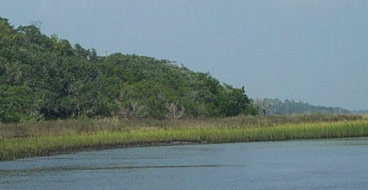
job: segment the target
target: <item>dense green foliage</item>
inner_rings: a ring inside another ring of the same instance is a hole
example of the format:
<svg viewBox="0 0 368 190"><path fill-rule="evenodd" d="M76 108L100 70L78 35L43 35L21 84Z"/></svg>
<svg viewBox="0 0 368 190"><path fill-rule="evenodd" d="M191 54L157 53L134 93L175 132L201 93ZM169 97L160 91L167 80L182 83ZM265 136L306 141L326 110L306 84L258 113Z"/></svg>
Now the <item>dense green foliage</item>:
<svg viewBox="0 0 368 190"><path fill-rule="evenodd" d="M342 108L336 107L331 107L317 106L311 105L307 103L301 102L297 102L293 100L286 100L282 101L278 99L269 99L265 98L267 99L257 99L255 102L255 106L262 110L265 110L267 114L273 115L275 114L279 115L294 114L316 113L326 113L324 114L332 113L336 113L341 114L350 113L350 111Z"/></svg>
<svg viewBox="0 0 368 190"><path fill-rule="evenodd" d="M97 56L95 49L85 49L77 44L73 46L66 40L60 39L55 35L51 37L44 35L35 25L14 27L10 25L7 19L0 18L0 122L4 122L34 119L46 119L69 118L82 116L95 117L107 117L111 116L133 118L144 118L148 117L160 119L172 119L184 117L205 117L232 116L240 114L256 114L257 110L253 107L252 102L245 94L244 88L235 88L229 85L223 84L206 73L193 72L183 66L179 67L167 60L159 60L148 57L132 55L125 55L118 53L107 56Z"/></svg>

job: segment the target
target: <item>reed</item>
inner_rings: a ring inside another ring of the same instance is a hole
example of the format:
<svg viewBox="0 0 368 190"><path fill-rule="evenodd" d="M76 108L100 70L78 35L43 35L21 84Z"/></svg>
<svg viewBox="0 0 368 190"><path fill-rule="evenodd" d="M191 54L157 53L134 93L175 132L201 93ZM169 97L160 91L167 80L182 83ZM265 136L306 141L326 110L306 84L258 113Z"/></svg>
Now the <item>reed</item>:
<svg viewBox="0 0 368 190"><path fill-rule="evenodd" d="M280 116L276 115L264 117L262 116L249 116L243 115L234 117L220 118L193 119L173 120L154 120L152 119L136 120L113 118L106 118L96 119L84 118L63 120L45 121L30 121L19 123L0 124L0 140L19 137L59 136L63 135L84 134L91 134L103 131L125 131L144 130L167 129L198 128L242 128L247 127L251 128L258 127L263 127L276 126L286 124L298 124L309 123L330 122L363 120L363 116L347 114L343 115L337 114L303 114L299 115L290 115Z"/></svg>
<svg viewBox="0 0 368 190"><path fill-rule="evenodd" d="M94 133L88 133L70 134L58 136L43 136L29 137L9 138L0 140L0 160L9 160L34 156L43 156L67 152L71 152L89 149L98 149L118 147L126 147L140 145L146 146L160 144L169 144L173 142L215 143L243 142L258 141L277 141L282 140L305 139L337 138L348 137L357 137L368 136L368 120L360 119L362 120L329 122L296 123L288 123L277 125L263 126L221 127L205 126L199 127L173 128L139 128L135 130L111 131L98 131Z"/></svg>

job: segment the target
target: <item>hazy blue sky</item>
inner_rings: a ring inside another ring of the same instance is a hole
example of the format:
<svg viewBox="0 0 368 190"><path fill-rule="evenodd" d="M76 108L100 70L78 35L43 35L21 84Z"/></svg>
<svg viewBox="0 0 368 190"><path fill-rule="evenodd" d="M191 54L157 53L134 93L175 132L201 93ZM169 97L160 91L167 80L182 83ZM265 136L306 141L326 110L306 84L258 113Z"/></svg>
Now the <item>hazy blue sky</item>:
<svg viewBox="0 0 368 190"><path fill-rule="evenodd" d="M79 43L88 48L95 48L100 54L118 52L151 56L161 59L169 59L196 71L209 72L221 81L238 87L245 86L247 94L253 98L269 97L273 98L302 100L313 104L331 106L339 106L351 109L368 109L368 0L132 0L128 1L118 0L6 0L0 0L0 16L8 18L13 25L28 25L31 21L38 20L43 22L41 30L48 35L55 34L74 43Z"/></svg>

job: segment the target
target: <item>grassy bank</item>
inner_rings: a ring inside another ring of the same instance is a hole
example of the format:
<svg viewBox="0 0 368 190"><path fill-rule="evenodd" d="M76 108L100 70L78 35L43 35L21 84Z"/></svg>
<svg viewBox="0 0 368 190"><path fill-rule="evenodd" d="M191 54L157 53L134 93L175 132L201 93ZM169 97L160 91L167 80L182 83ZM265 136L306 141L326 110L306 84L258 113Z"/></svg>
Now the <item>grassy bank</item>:
<svg viewBox="0 0 368 190"><path fill-rule="evenodd" d="M280 116L276 115L264 117L262 116L248 116L244 115L235 117L196 119L174 120L151 120L153 119L136 120L113 118L92 119L86 118L46 121L31 121L16 123L0 124L0 140L3 139L25 137L56 136L82 134L89 134L103 131L108 132L142 130L167 129L200 128L245 128L264 127L277 126L287 124L296 124L313 123L328 122L351 121L363 120L365 115L352 115L348 114L344 115L324 114L313 114L311 115L288 115Z"/></svg>
<svg viewBox="0 0 368 190"><path fill-rule="evenodd" d="M30 130L24 136L19 130L17 135L11 133L7 135L3 135L0 141L0 160L8 160L33 156L49 155L62 152L68 152L89 149L96 149L125 146L165 144L176 142L216 143L260 141L270 141L300 139L308 139L352 137L368 136L368 120L360 116L334 116L328 115L320 116L288 116L262 117L247 117L243 116L234 118L213 119L209 120L163 121L132 121L128 122L123 120L114 119L102 120L85 120L57 121L34 124L33 125L38 127L44 125L48 132L40 133ZM11 127L23 125L24 124L2 124L1 128L5 128L10 129ZM80 125L70 125L74 122ZM53 124L59 126L54 129ZM64 122L70 122L64 126ZM33 124L29 124L31 129ZM97 123L100 122L101 126Z"/></svg>

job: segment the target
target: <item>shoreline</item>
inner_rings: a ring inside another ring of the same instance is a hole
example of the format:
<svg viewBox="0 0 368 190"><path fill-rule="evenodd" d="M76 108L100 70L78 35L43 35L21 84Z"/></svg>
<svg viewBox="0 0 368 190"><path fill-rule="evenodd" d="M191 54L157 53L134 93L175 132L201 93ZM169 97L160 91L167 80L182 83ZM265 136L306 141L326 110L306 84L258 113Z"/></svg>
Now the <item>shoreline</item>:
<svg viewBox="0 0 368 190"><path fill-rule="evenodd" d="M91 147L82 147L72 148L63 150L49 151L51 152L47 155L39 155L42 156L49 156L65 154L71 154L80 152L97 151L115 149L131 148L148 147L158 147L167 146L188 145L208 144L210 144L206 142L196 141L172 141L170 142L149 142L145 143L129 144L123 144L107 145Z"/></svg>
<svg viewBox="0 0 368 190"><path fill-rule="evenodd" d="M353 136L339 137L317 138L303 138L299 139L277 140L271 140L249 141L242 141L226 142L222 142L218 143L214 142L210 143L206 141L180 141L158 142L149 142L145 143L127 144L104 145L102 146L80 147L70 148L59 150L61 149L55 150L51 150L46 154L35 155L27 157L16 158L10 159L0 159L0 162L12 161L20 159L32 158L33 157L43 157L59 155L68 154L72 154L82 152L107 150L116 149L136 148L143 147L161 147L170 146L191 145L212 144L216 144L239 143L243 143L266 142L285 142L290 141L313 140L323 140L340 139L361 138L368 137L368 134L363 136Z"/></svg>
<svg viewBox="0 0 368 190"><path fill-rule="evenodd" d="M95 151L99 151L115 149L139 148L144 147L159 147L172 146L191 145L212 144L216 144L239 143L244 143L267 142L281 142L296 141L319 140L345 139L358 138L363 138L368 137L368 135L364 136L340 137L318 138L312 138L281 140L274 140L252 141L237 141L231 142L213 143L209 143L205 141L181 141L159 142L144 143L130 144L124 144L108 145L92 147L82 147L67 149L66 150L52 151L47 155L38 155L41 157L53 156L57 155L68 154L72 154L82 152ZM11 160L2 160L5 161L13 161ZM28 158L32 158L30 157L25 157ZM2 162L1 159L0 162ZM23 158L18 158L21 159Z"/></svg>
<svg viewBox="0 0 368 190"><path fill-rule="evenodd" d="M57 136L25 137L5 139L0 140L0 161L4 161L37 156L47 156L85 151L140 147L163 146L198 144L234 143L247 142L270 141L304 140L309 139L324 139L354 137L368 137L368 120L363 120L334 122L287 124L275 126L259 127L228 128L224 127L220 128L199 128L167 129L138 130L130 131L102 131L94 133L88 133Z"/></svg>

